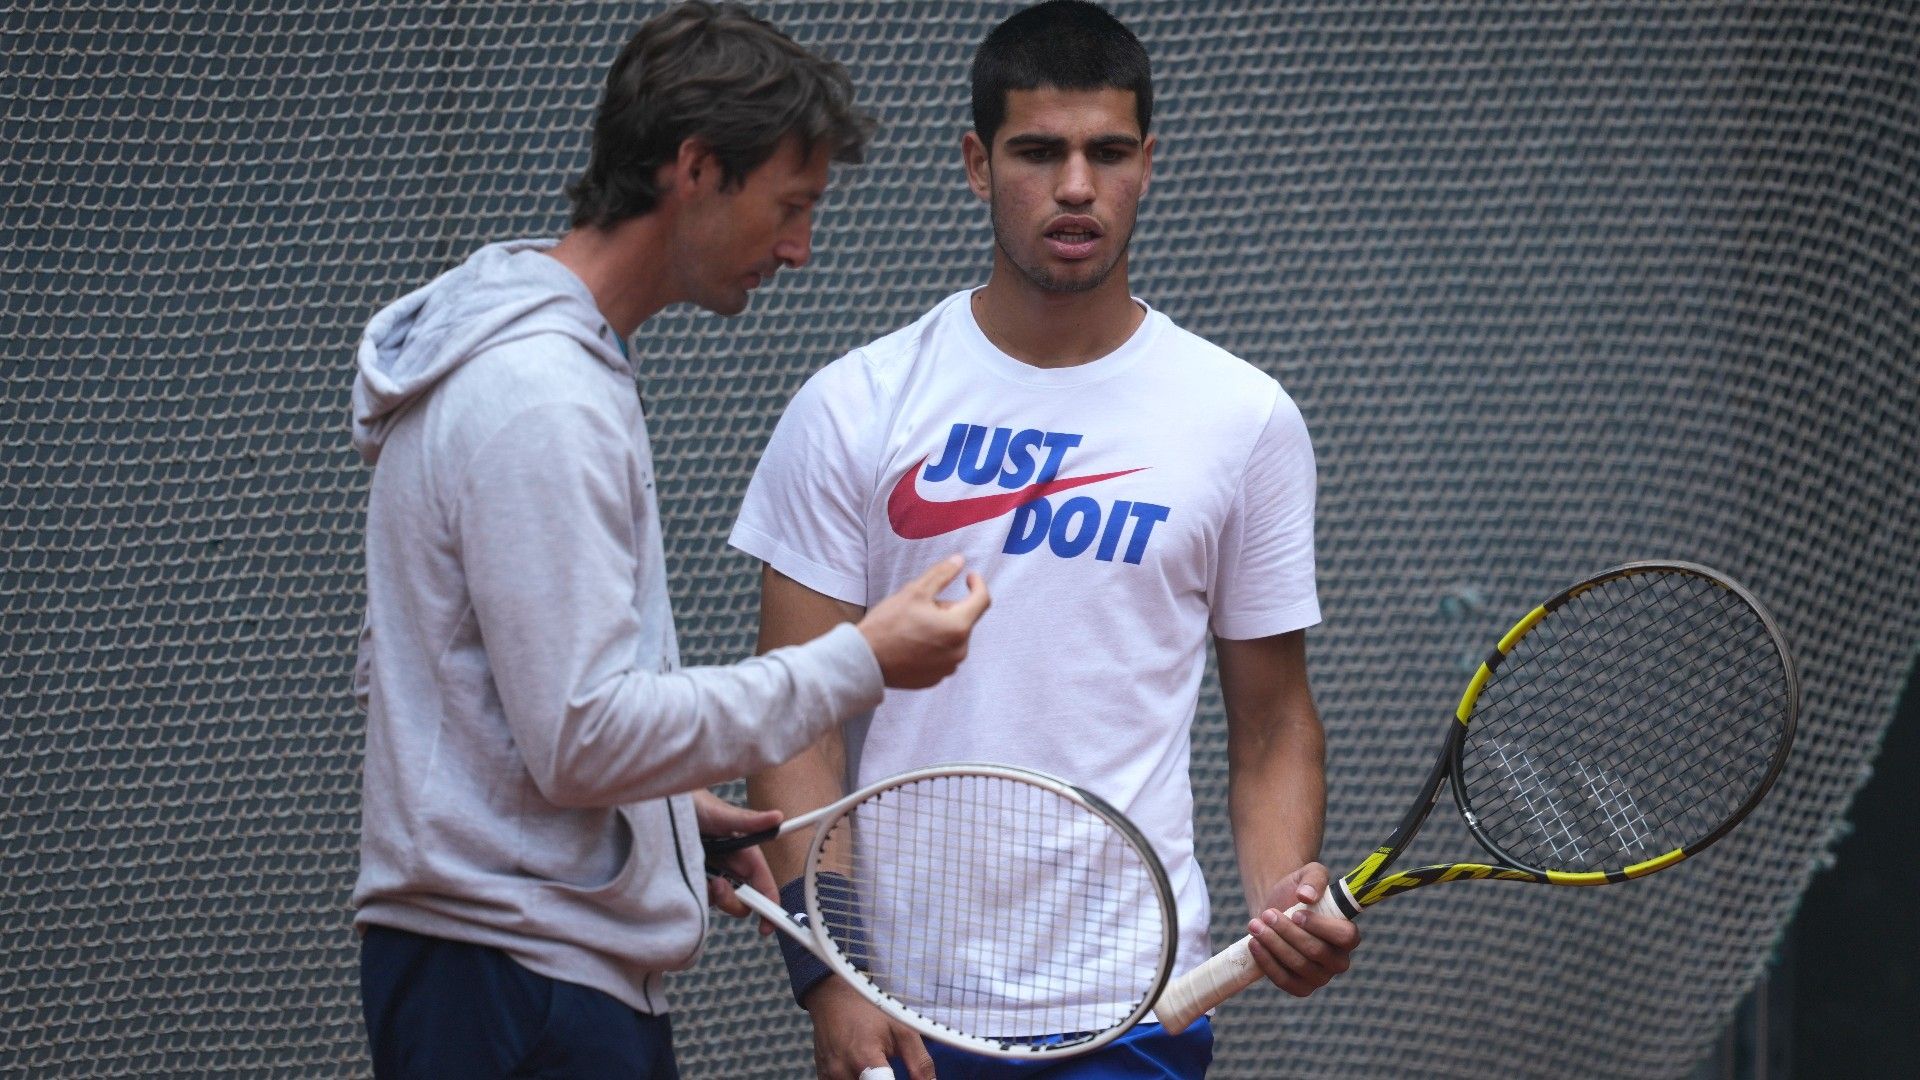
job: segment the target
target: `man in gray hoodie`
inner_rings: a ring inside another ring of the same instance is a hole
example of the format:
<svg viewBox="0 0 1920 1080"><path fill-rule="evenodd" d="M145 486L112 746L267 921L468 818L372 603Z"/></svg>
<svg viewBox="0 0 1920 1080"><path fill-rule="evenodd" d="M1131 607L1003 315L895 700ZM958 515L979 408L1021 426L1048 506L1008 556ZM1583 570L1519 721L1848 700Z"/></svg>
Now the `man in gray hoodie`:
<svg viewBox="0 0 1920 1080"><path fill-rule="evenodd" d="M367 611L354 687L368 713L356 927L362 931L362 1002L379 1077L676 1076L661 975L698 959L709 900L737 916L747 912L725 884L705 885L699 835L770 828L779 815L729 806L703 787L787 760L839 721L874 708L885 686L930 687L954 669L989 598L976 574L959 602L934 599L962 568L947 558L854 624L729 667L681 669L672 620L648 436L624 342L650 315L678 301L733 315L776 270L807 263L812 209L826 187L830 161L858 162L871 124L853 109L846 73L734 6L688 3L647 21L612 64L585 175L570 187L573 226L561 240L498 243L379 313L364 332L353 399L354 444L374 470L367 521ZM773 893L761 856L752 852L729 869Z"/></svg>

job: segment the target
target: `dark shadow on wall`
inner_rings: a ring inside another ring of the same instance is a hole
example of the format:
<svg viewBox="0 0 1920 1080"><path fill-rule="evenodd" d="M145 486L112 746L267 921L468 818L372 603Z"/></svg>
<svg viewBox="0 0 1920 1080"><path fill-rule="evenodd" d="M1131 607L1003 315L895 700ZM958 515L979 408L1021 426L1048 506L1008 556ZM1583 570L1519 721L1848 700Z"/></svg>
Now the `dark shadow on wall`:
<svg viewBox="0 0 1920 1080"><path fill-rule="evenodd" d="M1830 1077L1910 1075L1912 1031L1920 1027L1920 862L1912 853L1920 821L1920 661L1916 659L1868 781L1847 813L1850 831L1835 850L1835 865L1814 877L1770 971L1740 1005L1726 1030L1688 1080L1823 1080Z"/></svg>
<svg viewBox="0 0 1920 1080"><path fill-rule="evenodd" d="M1835 867L1813 878L1791 934L1792 1075L1797 1078L1910 1074L1913 1063L1912 1037L1920 1025L1920 860L1915 859L1920 783L1920 663L1915 664L1874 766L1874 774L1858 795L1848 816L1853 831L1837 846Z"/></svg>

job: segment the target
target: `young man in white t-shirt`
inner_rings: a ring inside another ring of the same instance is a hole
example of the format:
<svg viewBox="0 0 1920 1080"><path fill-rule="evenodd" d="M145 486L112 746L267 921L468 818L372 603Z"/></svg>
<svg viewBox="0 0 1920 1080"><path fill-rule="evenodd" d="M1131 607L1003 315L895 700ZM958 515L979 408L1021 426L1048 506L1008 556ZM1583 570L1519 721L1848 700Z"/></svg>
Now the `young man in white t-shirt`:
<svg viewBox="0 0 1920 1080"><path fill-rule="evenodd" d="M1193 853L1188 739L1210 632L1216 645L1229 724L1230 808L1259 967L1282 990L1305 996L1345 969L1358 932L1346 921L1278 913L1328 887L1327 870L1315 862L1324 806L1322 735L1306 679L1304 628L1320 619L1313 575L1314 457L1299 410L1271 377L1182 329L1128 293L1126 252L1154 150L1147 55L1130 31L1097 6L1058 0L1013 15L982 42L973 67L974 129L962 141L969 186L990 205L997 250L988 284L950 296L916 323L841 358L815 375L788 406L752 482L731 543L764 561L761 649L802 641L862 612L935 556L958 550L993 584L997 606L972 639L968 666L936 689L888 694L864 732L835 733L799 759L750 779L753 802L794 812L824 804L853 785L934 761L989 760L1057 773L1111 800L1153 840L1175 888L1181 914L1178 971L1207 957L1208 895ZM891 1057L916 1079L1023 1075L1031 1070L924 1045L837 982L796 978L794 991L813 1018L819 1076L848 1080ZM1048 1078L1201 1076L1211 1056L1211 1033L1204 1021L1175 1036L1150 1023L1100 1052L1051 1067ZM768 851L779 880L800 876L801 845Z"/></svg>

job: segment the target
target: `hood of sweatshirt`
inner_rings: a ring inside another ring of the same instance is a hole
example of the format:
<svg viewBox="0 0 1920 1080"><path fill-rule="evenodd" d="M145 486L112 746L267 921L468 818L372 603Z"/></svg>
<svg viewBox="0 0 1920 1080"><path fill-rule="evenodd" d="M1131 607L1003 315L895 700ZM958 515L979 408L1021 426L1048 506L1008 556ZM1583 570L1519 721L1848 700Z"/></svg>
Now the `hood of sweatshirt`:
<svg viewBox="0 0 1920 1080"><path fill-rule="evenodd" d="M367 464L376 464L385 439L398 417L450 373L488 349L534 335L559 333L573 339L608 367L630 375L632 370L615 333L608 327L585 284L567 268L544 253L556 243L548 238L501 242L481 248L459 266L381 310L368 324L357 349L357 374L352 395L352 443Z"/></svg>

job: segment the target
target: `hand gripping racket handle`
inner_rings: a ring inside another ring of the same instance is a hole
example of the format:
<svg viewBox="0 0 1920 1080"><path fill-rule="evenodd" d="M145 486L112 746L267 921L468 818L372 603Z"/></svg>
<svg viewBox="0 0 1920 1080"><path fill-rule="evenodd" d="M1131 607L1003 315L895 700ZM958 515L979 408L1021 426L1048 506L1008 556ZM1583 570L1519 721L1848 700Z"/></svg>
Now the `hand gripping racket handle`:
<svg viewBox="0 0 1920 1080"><path fill-rule="evenodd" d="M764 896L749 886L737 885L734 892L751 910L797 940L824 962L823 950L809 927L804 926L778 903ZM865 1068L859 1075L859 1080L896 1080L896 1075L888 1064Z"/></svg>
<svg viewBox="0 0 1920 1080"><path fill-rule="evenodd" d="M1171 1035L1183 1031L1198 1017L1257 981L1262 975L1250 952L1251 935L1240 939L1168 986L1155 1005L1155 1018ZM1341 885L1336 880L1312 905L1297 903L1282 915L1289 920L1295 911L1310 910L1317 914L1343 920L1347 919L1334 898L1334 890Z"/></svg>

